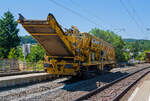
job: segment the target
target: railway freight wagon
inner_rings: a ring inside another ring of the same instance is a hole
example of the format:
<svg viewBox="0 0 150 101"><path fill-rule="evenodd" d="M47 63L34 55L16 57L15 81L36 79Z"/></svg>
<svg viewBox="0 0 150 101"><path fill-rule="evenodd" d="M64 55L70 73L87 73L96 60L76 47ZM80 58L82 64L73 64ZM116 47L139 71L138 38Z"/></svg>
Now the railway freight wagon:
<svg viewBox="0 0 150 101"><path fill-rule="evenodd" d="M73 76L85 74L89 72L95 71L100 72L98 71L109 70L111 66L112 67L115 66L115 51L113 46L102 40L97 38L96 37L84 32L78 32L80 31L76 28L78 27L73 26L69 29L65 29L63 30L61 26L58 23L52 14L48 14L47 20L28 20L26 19L20 14L18 21L30 35L36 39L46 51L46 54L44 58L44 63L43 65L46 71L51 74L60 75L71 75Z"/></svg>
<svg viewBox="0 0 150 101"><path fill-rule="evenodd" d="M150 63L150 52L146 52L146 63Z"/></svg>

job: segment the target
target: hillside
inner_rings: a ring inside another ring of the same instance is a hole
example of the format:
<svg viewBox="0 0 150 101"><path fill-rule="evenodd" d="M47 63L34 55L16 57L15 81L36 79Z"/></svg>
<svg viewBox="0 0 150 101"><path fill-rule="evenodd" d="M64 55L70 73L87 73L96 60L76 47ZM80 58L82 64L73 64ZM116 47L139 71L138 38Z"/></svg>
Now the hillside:
<svg viewBox="0 0 150 101"><path fill-rule="evenodd" d="M144 50L150 50L150 40L136 39L124 39L124 41L125 41L127 46L130 45L136 44L135 47L138 47L143 49Z"/></svg>
<svg viewBox="0 0 150 101"><path fill-rule="evenodd" d="M34 44L38 42L33 38L31 36L25 35L27 36L20 36L21 42L21 44L23 44L27 43Z"/></svg>
<svg viewBox="0 0 150 101"><path fill-rule="evenodd" d="M138 39L132 39L128 38L130 39L122 39L126 42L132 42L139 41L150 42L150 40Z"/></svg>

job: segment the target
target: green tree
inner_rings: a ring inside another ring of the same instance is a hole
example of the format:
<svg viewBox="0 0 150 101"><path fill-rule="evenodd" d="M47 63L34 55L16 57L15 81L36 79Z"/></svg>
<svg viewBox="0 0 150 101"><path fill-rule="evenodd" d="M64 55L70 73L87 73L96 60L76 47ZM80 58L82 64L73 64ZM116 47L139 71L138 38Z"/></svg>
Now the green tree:
<svg viewBox="0 0 150 101"><path fill-rule="evenodd" d="M107 42L111 44L115 47L115 52L117 61L122 62L123 61L127 61L127 59L125 55L128 53L125 54L124 47L125 43L122 38L113 32L108 30L107 31L101 30L97 28L92 29L89 33L90 33L95 36L101 39L102 39Z"/></svg>
<svg viewBox="0 0 150 101"><path fill-rule="evenodd" d="M145 51L150 50L150 43L149 45L150 41L150 40L144 40L130 39L125 39L126 43L125 48L130 50L131 53L133 53L133 56L130 56L130 58L135 58L137 60L144 60L145 57L144 52Z"/></svg>
<svg viewBox="0 0 150 101"><path fill-rule="evenodd" d="M150 52L150 50L146 50L142 52L141 52L136 56L136 60L145 60L146 58L146 53L149 52Z"/></svg>
<svg viewBox="0 0 150 101"><path fill-rule="evenodd" d="M18 48L12 48L9 53L8 58L11 59L17 59L19 56L19 52Z"/></svg>
<svg viewBox="0 0 150 101"><path fill-rule="evenodd" d="M8 58L9 53L11 49L12 48L16 48L20 43L20 39L18 35L19 29L17 27L18 23L17 25L17 21L15 21L14 17L10 11L7 11L6 14L5 12L3 17L1 17L0 22L0 58Z"/></svg>
<svg viewBox="0 0 150 101"><path fill-rule="evenodd" d="M37 62L41 60L43 60L45 51L44 50L39 44L35 45L32 45L31 48L31 52L27 55L26 60L30 62Z"/></svg>

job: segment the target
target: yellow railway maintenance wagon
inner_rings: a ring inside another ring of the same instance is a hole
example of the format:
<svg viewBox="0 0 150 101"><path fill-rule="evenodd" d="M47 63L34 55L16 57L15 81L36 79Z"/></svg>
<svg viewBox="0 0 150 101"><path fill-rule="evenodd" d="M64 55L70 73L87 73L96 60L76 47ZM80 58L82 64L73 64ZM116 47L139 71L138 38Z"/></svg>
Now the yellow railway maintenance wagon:
<svg viewBox="0 0 150 101"><path fill-rule="evenodd" d="M81 32L76 28L78 27L73 26L69 29L67 29L63 30L61 26L58 23L52 14L48 14L47 20L28 20L26 19L20 14L18 21L30 35L36 39L41 45L45 49L46 53L44 61L44 66L46 71L51 74L60 75L70 75L75 76L79 74L84 74L91 71L98 71L108 70L112 67L114 67L116 63L115 60L115 51L113 46L106 42L96 37L89 34L90 33Z"/></svg>

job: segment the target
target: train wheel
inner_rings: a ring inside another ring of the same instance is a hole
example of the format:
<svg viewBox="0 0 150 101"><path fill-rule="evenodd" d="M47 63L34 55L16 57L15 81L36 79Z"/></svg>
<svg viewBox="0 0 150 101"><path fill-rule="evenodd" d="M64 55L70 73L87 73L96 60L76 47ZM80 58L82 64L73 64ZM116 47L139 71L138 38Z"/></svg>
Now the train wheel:
<svg viewBox="0 0 150 101"><path fill-rule="evenodd" d="M97 65L97 72L96 70L97 74L101 74L99 75L103 74L103 69L102 65Z"/></svg>
<svg viewBox="0 0 150 101"><path fill-rule="evenodd" d="M82 75L82 79L84 79L84 80L93 78L92 73L88 72L83 72Z"/></svg>

